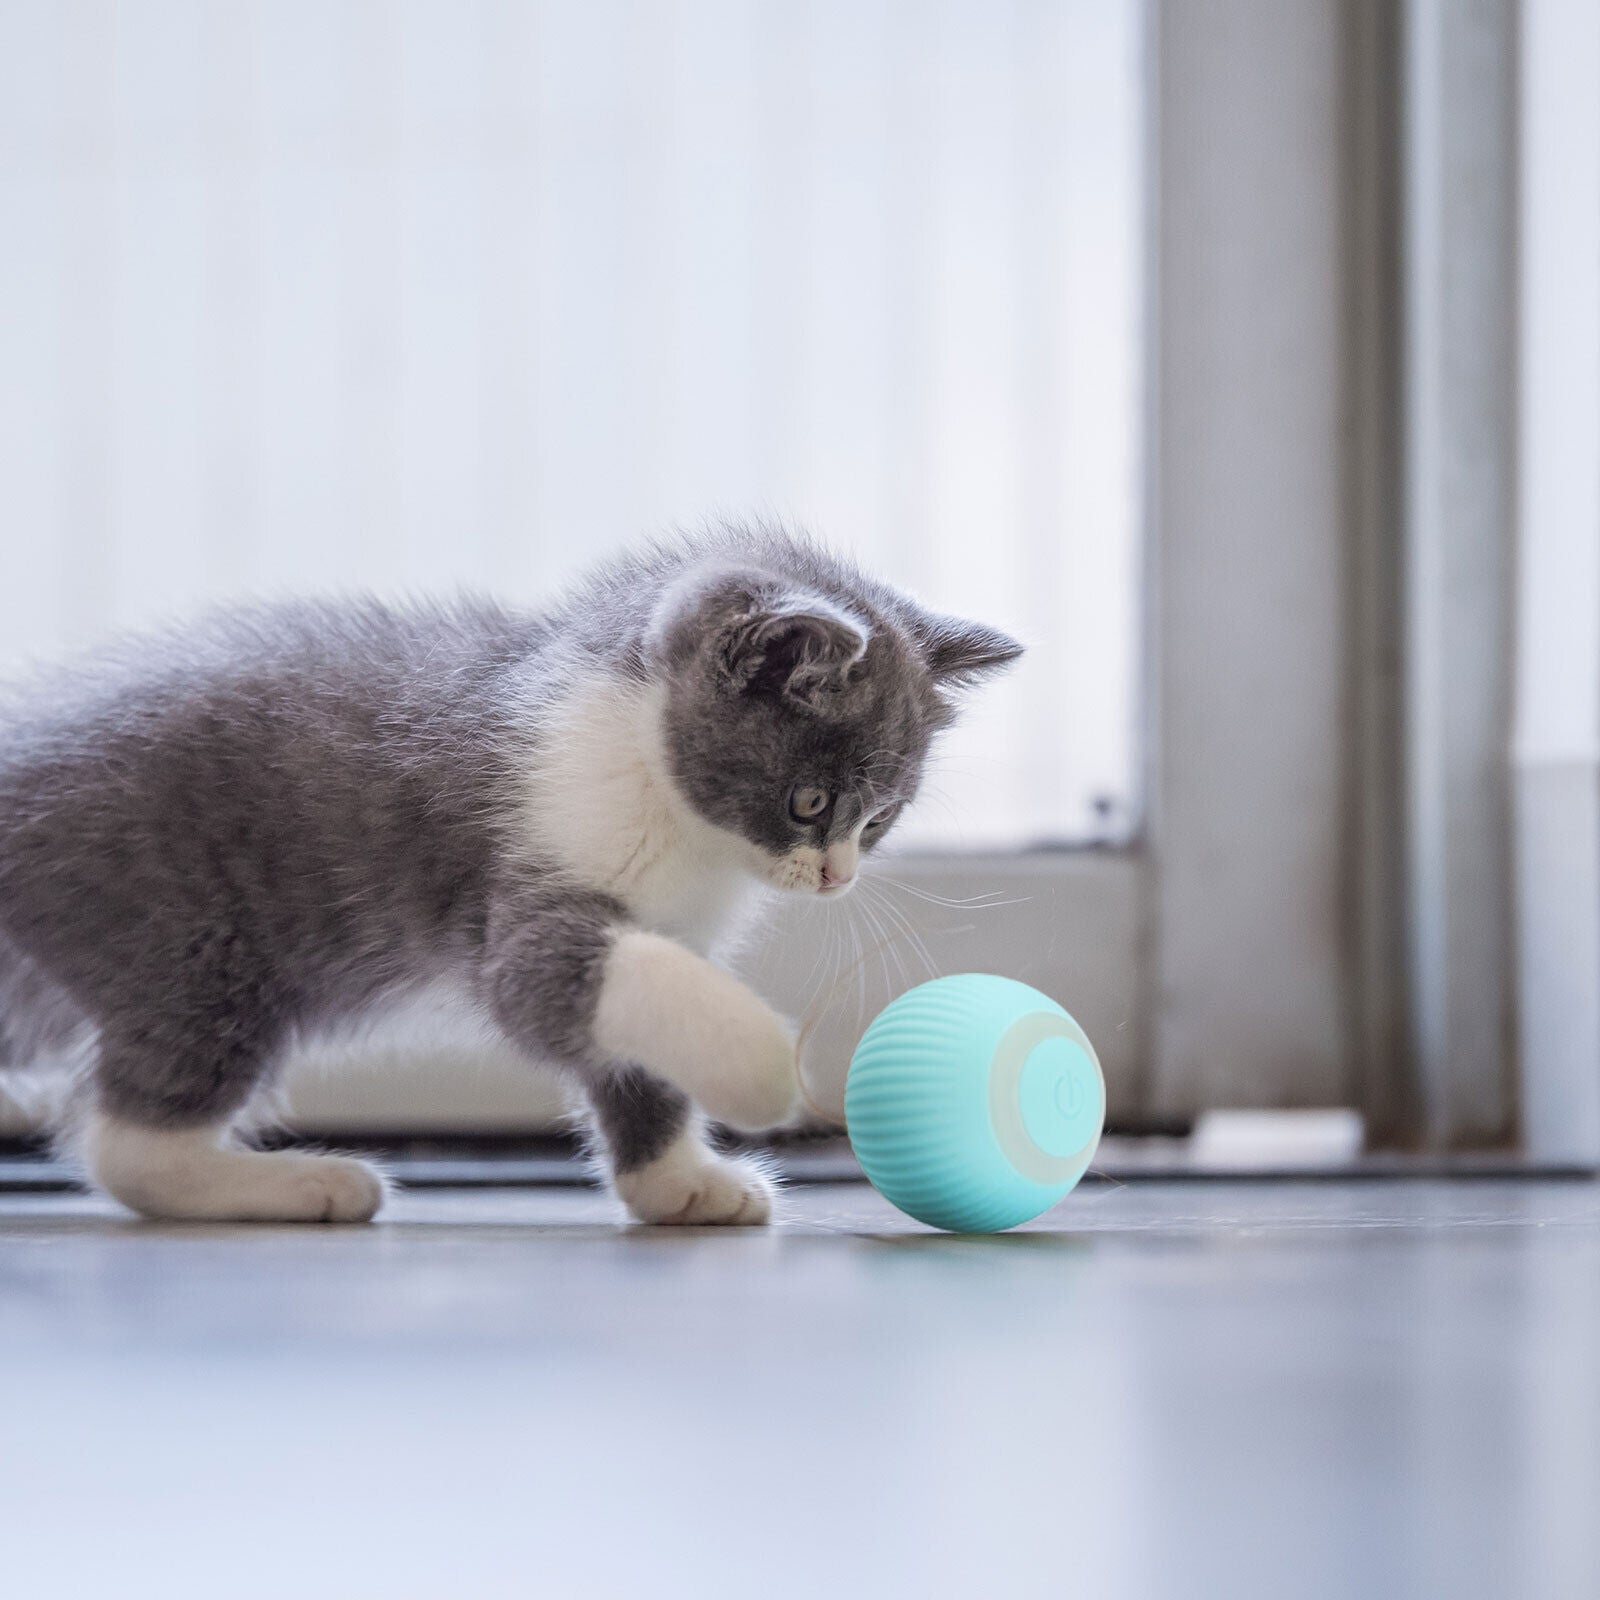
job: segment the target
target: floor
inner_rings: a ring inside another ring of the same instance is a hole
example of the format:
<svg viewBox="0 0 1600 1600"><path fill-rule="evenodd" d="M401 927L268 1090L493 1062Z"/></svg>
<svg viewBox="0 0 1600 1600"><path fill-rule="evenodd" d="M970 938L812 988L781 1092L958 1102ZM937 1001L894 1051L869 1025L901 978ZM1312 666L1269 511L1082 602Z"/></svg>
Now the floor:
<svg viewBox="0 0 1600 1600"><path fill-rule="evenodd" d="M792 1188L784 1227L749 1234L621 1229L603 1197L578 1188L412 1192L374 1229L166 1228L140 1224L78 1195L0 1197L0 1589L11 1595L212 1597L761 1596L1427 1597L1600 1595L1600 1187L1590 1181L1089 1183L1032 1230L987 1239L933 1235L905 1221L859 1183Z"/></svg>

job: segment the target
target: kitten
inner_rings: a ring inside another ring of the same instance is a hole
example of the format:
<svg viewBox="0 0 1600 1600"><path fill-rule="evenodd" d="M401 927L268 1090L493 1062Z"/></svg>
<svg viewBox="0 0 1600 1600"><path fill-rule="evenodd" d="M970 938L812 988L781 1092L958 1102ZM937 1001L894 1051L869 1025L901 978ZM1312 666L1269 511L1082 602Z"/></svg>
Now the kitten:
<svg viewBox="0 0 1600 1600"><path fill-rule="evenodd" d="M88 1057L83 1147L94 1178L145 1216L192 1219L364 1221L381 1206L382 1179L353 1158L247 1149L232 1128L294 1040L444 980L528 1057L559 1064L581 1080L618 1194L641 1221L759 1223L770 1216L771 1189L758 1167L713 1152L702 1119L753 1130L781 1124L797 1107L796 1045L785 1021L707 956L760 887L837 896L914 796L932 738L953 719L954 693L1016 658L1021 647L996 630L932 613L805 540L762 529L730 529L605 564L549 611L524 615L481 602L397 609L374 602L275 605L225 614L192 631L143 642L37 687L0 721L0 1067L78 1044Z"/></svg>

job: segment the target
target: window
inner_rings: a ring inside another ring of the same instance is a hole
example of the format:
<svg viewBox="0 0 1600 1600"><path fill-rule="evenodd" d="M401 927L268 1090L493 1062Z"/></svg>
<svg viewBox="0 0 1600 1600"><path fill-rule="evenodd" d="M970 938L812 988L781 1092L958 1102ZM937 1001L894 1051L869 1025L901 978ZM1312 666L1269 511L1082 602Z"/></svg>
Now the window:
<svg viewBox="0 0 1600 1600"><path fill-rule="evenodd" d="M921 818L921 842L955 847L1120 837L1133 821L1141 275L1141 7L1133 0L1049 4L739 3L348 6L197 3L148 9L13 7L0 14L0 407L8 501L0 669L230 594L368 586L399 592L469 583L533 601L597 554L651 530L749 512L793 518L936 602L1006 624L1033 644L1032 658L951 741Z"/></svg>

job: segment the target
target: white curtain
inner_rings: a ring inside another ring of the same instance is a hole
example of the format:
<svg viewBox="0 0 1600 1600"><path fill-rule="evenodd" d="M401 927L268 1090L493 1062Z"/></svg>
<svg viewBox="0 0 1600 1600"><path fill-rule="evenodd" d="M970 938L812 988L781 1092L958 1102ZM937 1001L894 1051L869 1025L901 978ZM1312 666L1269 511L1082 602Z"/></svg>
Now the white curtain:
<svg viewBox="0 0 1600 1600"><path fill-rule="evenodd" d="M396 593L470 584L533 600L595 554L641 533L718 514L767 513L801 522L935 602L1007 625L1035 646L1028 663L951 742L923 817L923 841L960 847L1117 836L1133 818L1139 494L1141 8L1137 0L842 0L757 4L742 0L426 0L142 0L135 4L0 0L0 670L233 594L371 587Z"/></svg>

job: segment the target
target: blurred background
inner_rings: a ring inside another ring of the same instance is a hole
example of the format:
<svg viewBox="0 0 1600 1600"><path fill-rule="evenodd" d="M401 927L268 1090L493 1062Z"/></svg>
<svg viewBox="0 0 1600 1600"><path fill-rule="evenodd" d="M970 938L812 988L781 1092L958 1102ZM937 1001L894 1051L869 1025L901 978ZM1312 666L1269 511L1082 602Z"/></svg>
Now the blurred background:
<svg viewBox="0 0 1600 1600"><path fill-rule="evenodd" d="M942 782L947 801L920 818L925 841L1001 845L1125 835L1132 821L1141 305L1141 30L1134 0L1020 6L855 4L293 3L6 6L0 46L5 204L3 392L9 519L18 546L0 609L3 666L232 595L365 587L400 593L474 585L534 603L588 562L646 534L723 515L765 514L802 524L937 600L1001 620L1028 636L1038 655L957 737Z"/></svg>
<svg viewBox="0 0 1600 1600"><path fill-rule="evenodd" d="M533 604L589 560L649 532L753 513L801 523L931 601L1011 627L1033 646L1025 665L951 738L922 814L872 902L800 916L748 958L758 982L819 1026L819 1074L836 1086L856 1034L887 996L935 970L1010 971L1061 996L1101 1044L1119 1127L1174 1132L1219 1107L1348 1108L1373 1147L1592 1166L1600 1151L1600 10L1586 0L1040 0L759 4L746 0L342 0L338 3L0 0L0 671L246 593L482 587ZM377 1074L297 1076L294 1115L305 1129L517 1133L545 1126L556 1105L519 1065L422 1038L408 1023Z"/></svg>

